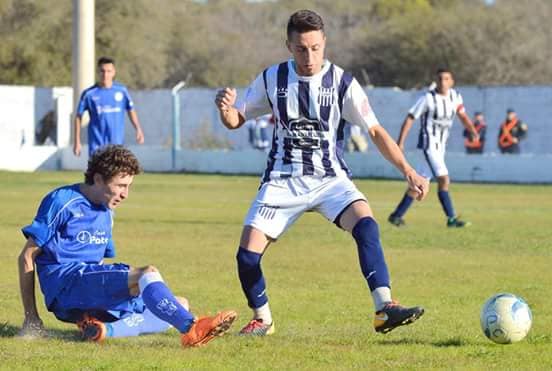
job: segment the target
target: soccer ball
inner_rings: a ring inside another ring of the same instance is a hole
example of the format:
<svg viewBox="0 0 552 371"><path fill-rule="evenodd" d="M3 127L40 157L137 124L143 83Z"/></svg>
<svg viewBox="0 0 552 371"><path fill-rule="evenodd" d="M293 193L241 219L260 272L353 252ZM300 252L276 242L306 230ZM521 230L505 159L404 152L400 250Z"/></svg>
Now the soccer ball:
<svg viewBox="0 0 552 371"><path fill-rule="evenodd" d="M530 330L532 322L532 313L527 303L521 298L509 293L500 293L489 298L485 303L481 311L480 318L481 327L486 337L496 343L505 344L517 342L523 339Z"/></svg>

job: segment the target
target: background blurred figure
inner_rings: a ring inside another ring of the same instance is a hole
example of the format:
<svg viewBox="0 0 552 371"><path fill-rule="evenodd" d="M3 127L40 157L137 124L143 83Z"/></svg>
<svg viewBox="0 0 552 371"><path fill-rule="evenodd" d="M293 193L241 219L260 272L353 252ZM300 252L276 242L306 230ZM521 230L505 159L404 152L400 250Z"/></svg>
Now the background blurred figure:
<svg viewBox="0 0 552 371"><path fill-rule="evenodd" d="M360 127L356 125L349 124L349 137L347 141L347 152L366 152L368 149L368 142L365 135Z"/></svg>
<svg viewBox="0 0 552 371"><path fill-rule="evenodd" d="M498 139L498 145L501 153L520 153L519 141L526 137L528 129L528 126L518 118L516 112L511 108L507 110L506 121L501 124Z"/></svg>
<svg viewBox="0 0 552 371"><path fill-rule="evenodd" d="M88 138L89 158L98 149L109 144L123 144L125 135L124 136L125 122L124 113L128 112L129 118L136 131L136 141L139 145L144 143L144 135L135 110L133 102L126 87L114 80L116 72L114 59L102 57L97 62L99 79L97 83L84 91L80 99L74 121L74 140L73 151L76 156L80 156L81 148L80 134L81 128L82 116L86 110L91 118L88 127Z"/></svg>
<svg viewBox="0 0 552 371"><path fill-rule="evenodd" d="M475 112L474 117L474 125L475 129L479 135L479 138L474 138L467 129L464 129L463 136L465 137L464 144L466 149L466 153L471 154L479 154L483 153L484 149L486 135L487 125L486 127L484 116L482 112Z"/></svg>
<svg viewBox="0 0 552 371"><path fill-rule="evenodd" d="M274 120L272 114L268 114L259 117L253 120L248 121L247 125L249 136L249 142L252 147L259 150L267 151L270 145L270 124L274 124Z"/></svg>

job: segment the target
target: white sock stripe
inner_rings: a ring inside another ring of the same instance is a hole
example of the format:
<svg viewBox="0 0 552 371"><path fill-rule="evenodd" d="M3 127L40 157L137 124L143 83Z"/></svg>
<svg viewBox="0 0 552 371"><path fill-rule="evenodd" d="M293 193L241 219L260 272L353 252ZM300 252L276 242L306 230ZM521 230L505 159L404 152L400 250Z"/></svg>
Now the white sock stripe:
<svg viewBox="0 0 552 371"><path fill-rule="evenodd" d="M156 282L164 282L159 272L148 272L143 274L139 280L138 285L139 285L140 293L142 293L145 288L151 283Z"/></svg>

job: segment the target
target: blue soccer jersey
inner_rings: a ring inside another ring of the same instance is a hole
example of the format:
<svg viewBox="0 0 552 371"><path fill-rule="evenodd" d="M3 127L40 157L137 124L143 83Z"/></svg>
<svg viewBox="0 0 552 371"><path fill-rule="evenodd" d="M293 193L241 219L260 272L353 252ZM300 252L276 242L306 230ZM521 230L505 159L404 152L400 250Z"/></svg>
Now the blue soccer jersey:
<svg viewBox="0 0 552 371"><path fill-rule="evenodd" d="M42 251L35 260L41 289L45 297L46 305L49 309L55 298L80 269L84 269L85 263L100 263L104 257L115 257L115 249L112 238L112 226L113 222L112 211L106 206L93 204L81 193L79 183L59 188L49 193L42 201L36 216L31 224L21 229L26 238L32 237Z"/></svg>
<svg viewBox="0 0 552 371"><path fill-rule="evenodd" d="M129 111L133 109L133 103L126 87L120 83L114 82L110 88L104 88L98 85L95 85L85 90L81 96L77 111L77 115L82 116L85 111L88 111L90 118L88 129L89 155L91 155L100 147L110 144L123 144L124 140L125 118L125 112Z"/></svg>

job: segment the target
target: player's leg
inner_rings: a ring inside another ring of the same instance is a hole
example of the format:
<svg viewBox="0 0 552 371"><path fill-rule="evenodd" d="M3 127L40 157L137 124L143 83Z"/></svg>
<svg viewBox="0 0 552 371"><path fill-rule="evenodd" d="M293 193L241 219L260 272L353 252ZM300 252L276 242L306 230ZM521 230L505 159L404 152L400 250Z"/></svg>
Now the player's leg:
<svg viewBox="0 0 552 371"><path fill-rule="evenodd" d="M417 193L411 190L407 189L404 194L401 200L393 212L389 215L388 220L390 223L398 227L404 226L406 224L403 217L409 209L413 203L417 195ZM417 173L429 180L434 176L434 170L426 155L422 156L423 151L418 151L420 152L419 161L419 165L417 168Z"/></svg>
<svg viewBox="0 0 552 371"><path fill-rule="evenodd" d="M234 311L223 311L212 317L203 317L197 318L183 306L164 282L159 272L155 267L150 265L140 268L132 268L128 276L128 288L132 296L139 293L146 307L157 317L175 327L182 335L181 340L183 346L198 346L203 345L216 337L221 335L227 331L237 316Z"/></svg>
<svg viewBox="0 0 552 371"><path fill-rule="evenodd" d="M261 267L261 262L263 255L271 241L275 240L288 228L292 225L307 207L308 199L305 195L298 195L291 190L296 185L290 184L294 181L289 179L268 182L262 185L246 216L238 250L236 257L239 277L243 291L253 312L253 319L241 330L240 334L261 336L273 334L275 328L266 293L266 282Z"/></svg>
<svg viewBox="0 0 552 371"><path fill-rule="evenodd" d="M253 311L253 319L242 329L240 333L246 335L271 335L274 331L274 325L266 291L266 283L261 266L261 260L266 249L270 243L269 238L263 232L252 226L246 225L243 229L238 250L236 257L237 262L238 274L243 292L247 299L248 305Z"/></svg>
<svg viewBox="0 0 552 371"><path fill-rule="evenodd" d="M162 320L155 316L151 311L146 308L142 313L136 312L131 313L123 318L113 322L109 322L105 323L107 333L107 337L112 337L116 338L121 337L125 337L138 336L144 334L148 334L164 332L172 327L169 323ZM189 303L185 297L177 297L177 299L189 312Z"/></svg>
<svg viewBox="0 0 552 371"><path fill-rule="evenodd" d="M390 285L390 279L388 270L380 240L378 225L367 202L363 200L355 202L347 207L339 219L340 226L351 233L357 244L360 264L362 272L368 284L373 299L376 312L374 323L375 331L386 333L399 326L409 324L415 321L424 313L424 309L420 307L407 308L402 306L392 299Z"/></svg>

